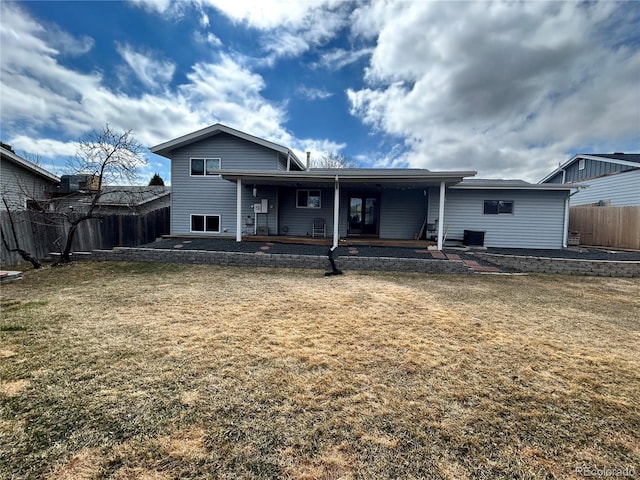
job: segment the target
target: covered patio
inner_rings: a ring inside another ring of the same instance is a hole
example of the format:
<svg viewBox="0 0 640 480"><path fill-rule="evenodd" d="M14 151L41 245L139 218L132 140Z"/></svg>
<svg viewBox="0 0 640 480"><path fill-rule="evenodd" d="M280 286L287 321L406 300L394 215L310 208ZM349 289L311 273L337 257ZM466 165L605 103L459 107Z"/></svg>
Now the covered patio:
<svg viewBox="0 0 640 480"><path fill-rule="evenodd" d="M476 174L472 171L433 172L421 169L359 169L319 170L307 171L220 171L223 180L235 182L237 191L236 242L256 240L259 236L273 239L272 229L279 242L308 242L330 245L334 248L359 242L369 245L379 241L381 245L400 245L424 248L430 244L424 236L416 235L426 229L428 192L432 188L438 192L439 200L438 219L445 219L445 196L447 187L457 184L465 178ZM323 215L328 217L323 238L314 238L308 231L312 222ZM432 224L435 228L435 246L441 251L444 243L444 220ZM247 228L252 216L246 213L251 205L251 198L255 198L253 233ZM254 235L259 232L257 225L259 219L266 223L266 235Z"/></svg>

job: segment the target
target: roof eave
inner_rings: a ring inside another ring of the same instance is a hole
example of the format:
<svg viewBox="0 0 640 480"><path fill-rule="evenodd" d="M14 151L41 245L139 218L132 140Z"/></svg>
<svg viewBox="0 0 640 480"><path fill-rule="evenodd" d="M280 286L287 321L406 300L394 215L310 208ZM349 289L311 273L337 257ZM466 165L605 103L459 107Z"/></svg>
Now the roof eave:
<svg viewBox="0 0 640 480"><path fill-rule="evenodd" d="M389 172L360 174L352 172L342 174L338 171L329 173L318 173L306 171L274 171L270 172L250 171L221 171L220 174L224 179L232 181L242 180L253 181L266 181L271 180L275 182L294 181L303 183L324 182L330 183L336 180L344 182L357 183L369 183L374 182L382 184L401 183L407 184L425 182L459 182L465 177L474 176L476 172L470 171L432 172L420 174L398 174L398 171L389 170Z"/></svg>
<svg viewBox="0 0 640 480"><path fill-rule="evenodd" d="M451 187L452 189L463 190L521 190L556 191L571 190L589 187L585 184L532 184L530 185L522 185L518 186L514 185L509 186L503 185L479 185L475 186L467 185L456 185Z"/></svg>
<svg viewBox="0 0 640 480"><path fill-rule="evenodd" d="M218 132L223 132L254 143L284 154L291 154L298 164L302 165L290 149L275 143L240 131L219 123L213 125L168 141L150 148L150 152L169 158L171 151L190 144L207 137L214 135Z"/></svg>
<svg viewBox="0 0 640 480"><path fill-rule="evenodd" d="M34 173L41 176L55 184L60 184L60 178L57 176L40 167L10 151L4 148L0 147L2 155L9 159L9 160Z"/></svg>

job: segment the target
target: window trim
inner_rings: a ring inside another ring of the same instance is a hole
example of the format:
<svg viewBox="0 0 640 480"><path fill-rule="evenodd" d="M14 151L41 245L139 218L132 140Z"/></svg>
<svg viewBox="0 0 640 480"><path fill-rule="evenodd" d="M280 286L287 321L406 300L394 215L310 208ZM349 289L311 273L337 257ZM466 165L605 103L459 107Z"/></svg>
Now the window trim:
<svg viewBox="0 0 640 480"><path fill-rule="evenodd" d="M190 173L190 177L202 178L211 177L220 177L220 173L214 174L208 174L206 166L208 160L218 160L218 171L222 169L222 163L220 157L190 157L189 162ZM203 160L203 175L198 174L194 174L192 166L194 160Z"/></svg>
<svg viewBox="0 0 640 480"><path fill-rule="evenodd" d="M322 208L322 196L321 189L296 189L296 208L305 209L318 209ZM309 198L311 197L310 192L318 192L318 206L309 205ZM307 205L299 205L299 192L307 192Z"/></svg>
<svg viewBox="0 0 640 480"><path fill-rule="evenodd" d="M491 199L487 200L483 200L483 215L514 215L514 208L515 202L512 200L496 200ZM497 202L497 209L496 213L487 212L486 210L487 202ZM511 205L510 212L501 212L500 207L502 203L507 203Z"/></svg>
<svg viewBox="0 0 640 480"><path fill-rule="evenodd" d="M580 158L582 159L579 159L578 168L579 171L584 170L586 162L584 158Z"/></svg>
<svg viewBox="0 0 640 480"><path fill-rule="evenodd" d="M190 232L193 233L205 234L210 233L221 233L221 215L217 214L190 214ZM207 217L218 217L218 231L211 231L206 229L207 221ZM203 217L203 224L204 230L193 230L193 217L197 217Z"/></svg>

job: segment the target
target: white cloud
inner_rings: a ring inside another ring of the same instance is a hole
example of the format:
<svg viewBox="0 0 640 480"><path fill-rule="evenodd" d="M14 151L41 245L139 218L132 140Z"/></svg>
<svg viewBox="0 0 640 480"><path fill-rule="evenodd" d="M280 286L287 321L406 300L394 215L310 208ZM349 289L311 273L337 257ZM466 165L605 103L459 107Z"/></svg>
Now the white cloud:
<svg viewBox="0 0 640 480"><path fill-rule="evenodd" d="M69 55L73 56L82 55L90 51L94 46L95 42L91 37L83 36L78 38L74 37L68 33L61 30L56 26L47 29L47 40L50 45L63 55Z"/></svg>
<svg viewBox="0 0 640 480"><path fill-rule="evenodd" d="M332 97L333 93L323 89L300 86L296 91L299 95L311 101L316 100L323 100Z"/></svg>
<svg viewBox="0 0 640 480"><path fill-rule="evenodd" d="M143 53L135 51L129 44L117 44L116 45L117 51L129 66L139 80L146 86L153 89L164 87L171 82L176 68L174 63L168 60L156 59L152 53L148 52Z"/></svg>
<svg viewBox="0 0 640 480"><path fill-rule="evenodd" d="M171 0L126 0L130 3L147 11L151 12L160 13L164 13L170 8L171 4Z"/></svg>
<svg viewBox="0 0 640 480"><path fill-rule="evenodd" d="M259 0L205 0L201 3L214 7L236 23L244 23L254 28L262 30L270 30L299 25L305 22L311 12L327 5L333 4L337 2L322 0L277 0L270 2Z"/></svg>
<svg viewBox="0 0 640 480"><path fill-rule="evenodd" d="M346 144L336 142L326 139L302 139L300 140L295 140L292 145L292 149L299 160L306 164L306 152L310 152L312 161L314 159L319 159L328 154L338 153L346 147Z"/></svg>
<svg viewBox="0 0 640 480"><path fill-rule="evenodd" d="M67 157L74 156L77 152L78 142L65 142L49 139L35 139L25 135L16 135L10 139L9 143L16 150L20 150L28 154L37 155L44 158Z"/></svg>
<svg viewBox="0 0 640 480"><path fill-rule="evenodd" d="M640 15L631 13L630 4L609 2L588 5L569 2L469 2L425 2L382 1L359 7L352 16L354 34L376 39L377 43L366 73L367 87L347 90L352 114L379 131L403 138L408 149L387 160L391 163L400 161L414 167L476 169L484 176L519 176L534 181L567 156L567 151L586 144L637 141L640 122L640 56L638 31L631 28ZM622 46L616 39L616 33L635 40L635 46Z"/></svg>
<svg viewBox="0 0 640 480"><path fill-rule="evenodd" d="M271 2L265 2L258 0L238 0L234 1L218 0L204 0L203 3L214 7L234 22L239 23L263 32L262 41L263 48L275 58L284 57L295 57L305 52L311 48L325 43L334 37L347 23L349 12L347 3L336 0L278 0Z"/></svg>
<svg viewBox="0 0 640 480"><path fill-rule="evenodd" d="M328 68L332 70L338 70L352 63L358 62L361 58L372 54L375 49L368 47L355 50L347 50L340 48L321 54L320 61L311 66L315 68L321 67Z"/></svg>
<svg viewBox="0 0 640 480"><path fill-rule="evenodd" d="M264 79L229 56L221 54L216 62L201 62L193 65L184 82L175 89L167 88L136 96L111 89L100 73L80 73L60 64L58 60L59 52L46 44L44 28L20 8L3 2L1 83L0 110L4 134L25 151L44 150L33 152L43 155L69 155L71 143L50 140L46 132L53 131L58 138L78 139L85 131L108 124L116 130L131 130L138 141L150 146L217 122L221 122L250 133L284 145L296 145L296 140L283 126L286 119L286 113L283 106L266 100L261 93L265 86ZM142 62L137 73L147 84L160 85L170 77L162 77L162 61L154 61L148 56L139 54L122 45L120 52L132 62L136 60Z"/></svg>
<svg viewBox="0 0 640 480"><path fill-rule="evenodd" d="M210 23L209 17L208 16L205 12L201 12L200 23L201 27L205 28L209 27Z"/></svg>
<svg viewBox="0 0 640 480"><path fill-rule="evenodd" d="M218 47L222 46L222 42L216 35L211 32L204 32L196 31L194 34L194 40L199 43L209 45L214 47Z"/></svg>

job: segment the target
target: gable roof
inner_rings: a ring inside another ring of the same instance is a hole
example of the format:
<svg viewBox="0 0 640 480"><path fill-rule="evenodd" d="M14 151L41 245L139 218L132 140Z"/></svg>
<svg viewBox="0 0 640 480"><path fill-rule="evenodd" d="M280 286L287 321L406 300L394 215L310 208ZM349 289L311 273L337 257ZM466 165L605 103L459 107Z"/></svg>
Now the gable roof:
<svg viewBox="0 0 640 480"><path fill-rule="evenodd" d="M286 147L252 135L242 132L219 123L217 123L203 129L182 136L150 148L151 152L169 158L169 154L173 150L199 141L216 135L220 133L226 133L236 137L279 152L290 157L303 171L306 168L295 155L293 151Z"/></svg>
<svg viewBox="0 0 640 480"><path fill-rule="evenodd" d="M540 180L538 183L543 183L545 182L560 172L581 159L612 163L627 166L634 168L640 168L640 154L632 153L614 153L612 154L576 154L553 171Z"/></svg>
<svg viewBox="0 0 640 480"><path fill-rule="evenodd" d="M60 184L60 178L32 162L23 158L7 149L0 147L0 156L34 174L44 178L52 183L56 184Z"/></svg>

